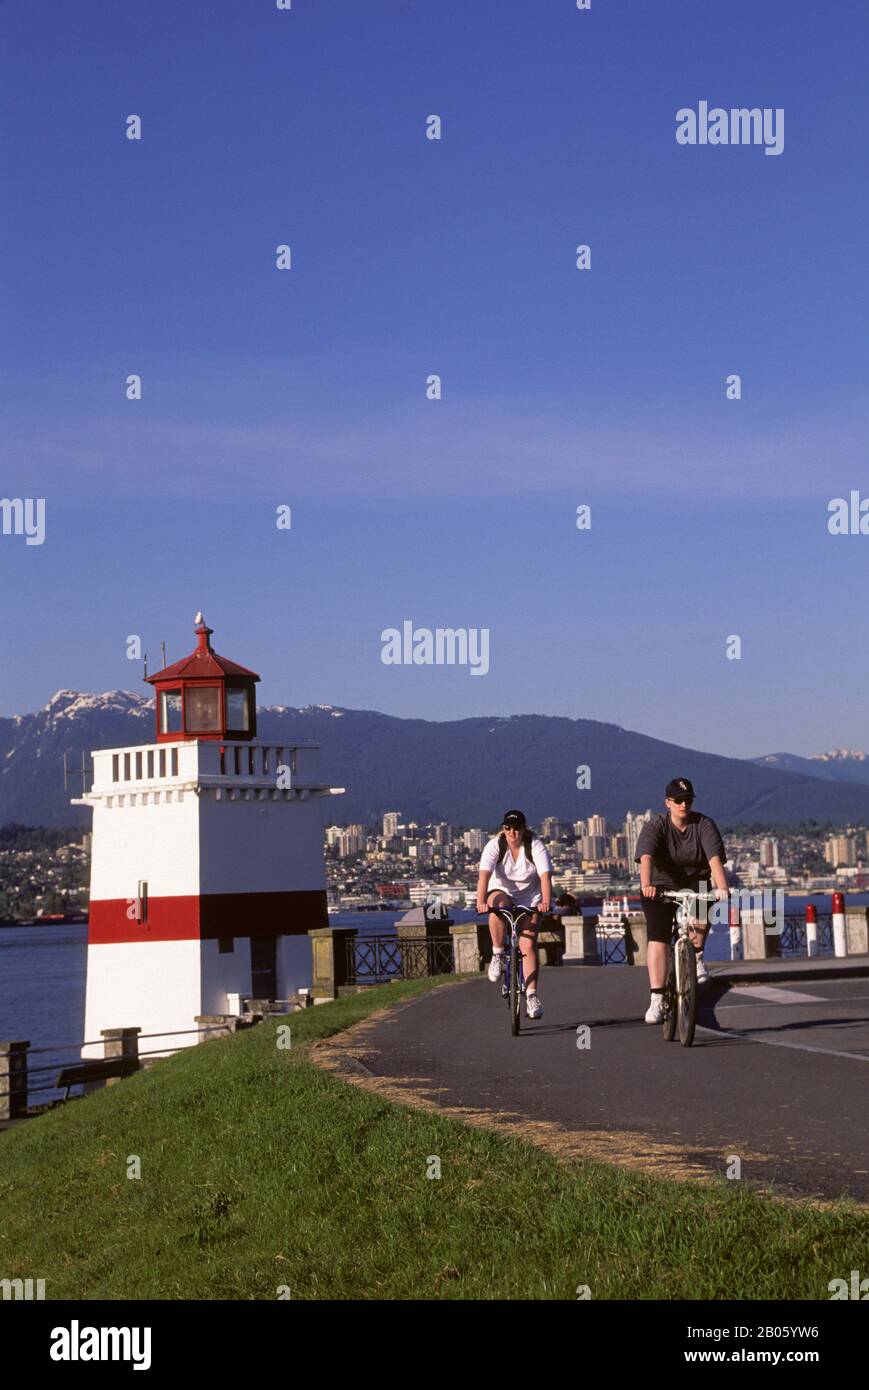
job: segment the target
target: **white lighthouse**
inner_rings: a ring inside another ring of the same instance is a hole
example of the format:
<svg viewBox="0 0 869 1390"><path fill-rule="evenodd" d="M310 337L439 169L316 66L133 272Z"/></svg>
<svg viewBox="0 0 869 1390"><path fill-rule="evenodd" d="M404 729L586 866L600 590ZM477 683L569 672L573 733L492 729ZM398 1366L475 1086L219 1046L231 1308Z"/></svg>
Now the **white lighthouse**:
<svg viewBox="0 0 869 1390"><path fill-rule="evenodd" d="M211 646L211 630L197 613L197 647L191 655L147 678L156 692L156 743L93 752L93 786L78 803L94 807L85 1038L95 1043L103 1029L139 1026L144 1034L171 1034L142 1048L181 1048L197 1041L195 1017L235 1012L230 995L278 1001L312 984L309 929L328 925L320 798L331 793L318 777L319 747L313 744L275 745L256 739L255 673L217 654Z"/></svg>

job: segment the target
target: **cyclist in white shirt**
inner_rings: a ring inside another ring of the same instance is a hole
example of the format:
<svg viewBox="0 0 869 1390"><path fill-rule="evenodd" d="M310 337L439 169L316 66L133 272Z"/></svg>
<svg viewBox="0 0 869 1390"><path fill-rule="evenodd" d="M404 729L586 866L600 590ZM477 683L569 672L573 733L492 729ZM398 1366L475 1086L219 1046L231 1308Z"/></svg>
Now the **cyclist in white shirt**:
<svg viewBox="0 0 869 1390"><path fill-rule="evenodd" d="M518 810L511 810L504 815L501 835L492 838L483 850L479 868L476 911L481 914L489 910L489 925L494 953L488 971L488 979L495 984L503 972L505 923L492 909L499 907L517 906L535 909L532 916L523 920L520 941L526 990L526 1011L528 1019L540 1019L543 1012L537 990L539 964L536 942L541 917L550 911L552 884L552 863L543 841L528 830L524 813Z"/></svg>

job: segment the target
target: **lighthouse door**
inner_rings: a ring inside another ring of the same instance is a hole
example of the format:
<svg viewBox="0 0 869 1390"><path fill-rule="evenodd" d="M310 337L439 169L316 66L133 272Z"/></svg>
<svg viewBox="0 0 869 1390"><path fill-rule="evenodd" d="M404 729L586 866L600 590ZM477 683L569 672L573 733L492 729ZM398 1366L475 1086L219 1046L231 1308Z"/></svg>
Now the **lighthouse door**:
<svg viewBox="0 0 869 1390"><path fill-rule="evenodd" d="M276 941L275 937L252 937L250 941L252 998L268 1000L275 1000L277 994Z"/></svg>

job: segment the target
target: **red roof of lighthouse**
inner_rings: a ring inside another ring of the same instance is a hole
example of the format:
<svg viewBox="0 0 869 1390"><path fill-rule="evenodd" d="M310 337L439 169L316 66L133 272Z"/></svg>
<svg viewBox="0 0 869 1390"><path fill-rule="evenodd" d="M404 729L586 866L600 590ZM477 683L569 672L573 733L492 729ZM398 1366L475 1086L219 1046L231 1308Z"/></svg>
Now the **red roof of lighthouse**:
<svg viewBox="0 0 869 1390"><path fill-rule="evenodd" d="M210 638L213 631L199 614L195 630L198 640L197 648L188 656L145 678L149 684L179 678L191 680L231 676L246 677L255 681L261 680L258 674L216 653L211 646Z"/></svg>

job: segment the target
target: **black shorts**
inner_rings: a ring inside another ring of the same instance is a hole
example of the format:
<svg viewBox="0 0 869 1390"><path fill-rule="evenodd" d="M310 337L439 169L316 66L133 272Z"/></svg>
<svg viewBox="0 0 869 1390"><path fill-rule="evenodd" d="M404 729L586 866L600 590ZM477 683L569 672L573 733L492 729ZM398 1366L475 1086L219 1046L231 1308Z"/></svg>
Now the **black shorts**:
<svg viewBox="0 0 869 1390"><path fill-rule="evenodd" d="M648 941L661 942L667 944L671 940L678 904L674 901L657 897L649 898L644 896L641 901L646 921ZM666 891L666 888L659 888L657 892Z"/></svg>

